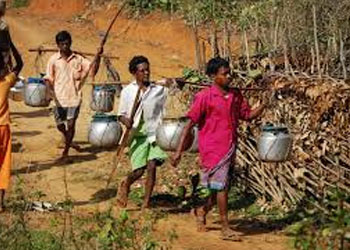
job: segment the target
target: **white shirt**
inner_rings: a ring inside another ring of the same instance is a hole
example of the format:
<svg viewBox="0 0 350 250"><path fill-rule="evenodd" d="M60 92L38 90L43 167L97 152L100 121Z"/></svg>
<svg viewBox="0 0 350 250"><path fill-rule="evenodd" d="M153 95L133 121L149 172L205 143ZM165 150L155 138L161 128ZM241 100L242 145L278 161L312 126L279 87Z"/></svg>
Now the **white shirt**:
<svg viewBox="0 0 350 250"><path fill-rule="evenodd" d="M168 93L168 88L166 87L153 84L150 84L145 92L141 92L140 97L141 102L135 114L133 122L133 129L137 128L140 122L142 116L146 126L147 132L147 138L150 143L155 142L156 136L155 136L157 127L161 124L165 111L165 104ZM123 89L120 96L120 100L118 110L118 116L124 116L131 119L131 114L133 105L139 88L137 82L133 81Z"/></svg>

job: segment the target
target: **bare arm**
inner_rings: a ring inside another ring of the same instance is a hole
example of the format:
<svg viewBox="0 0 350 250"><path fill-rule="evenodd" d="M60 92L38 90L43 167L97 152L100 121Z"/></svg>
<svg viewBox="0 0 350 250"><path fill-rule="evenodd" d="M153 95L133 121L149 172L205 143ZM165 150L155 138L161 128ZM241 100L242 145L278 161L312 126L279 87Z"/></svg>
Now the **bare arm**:
<svg viewBox="0 0 350 250"><path fill-rule="evenodd" d="M97 51L97 55L95 60L93 60L91 67L90 75L91 77L95 77L99 70L101 60L101 56L99 55L103 54L103 48L101 47L99 47Z"/></svg>
<svg viewBox="0 0 350 250"><path fill-rule="evenodd" d="M256 118L262 115L263 111L268 107L270 107L272 102L273 102L275 93L275 89L274 91L273 88L271 92L266 92L263 97L262 100L263 98L262 104L261 104L256 108L252 110L250 114L248 119L251 120Z"/></svg>
<svg viewBox="0 0 350 250"><path fill-rule="evenodd" d="M13 56L16 62L16 66L14 67L13 71L16 75L20 75L19 74L23 67L23 61L21 56L17 49L13 43L11 39L11 41L10 45L12 52Z"/></svg>
<svg viewBox="0 0 350 250"><path fill-rule="evenodd" d="M171 160L172 165L175 167L177 166L181 159L182 152L184 151L185 142L187 141L187 138L191 132L191 131L195 124L192 120L189 120L187 124L185 126L183 131L181 135L180 143L175 154L174 155Z"/></svg>
<svg viewBox="0 0 350 250"><path fill-rule="evenodd" d="M256 118L260 116L263 112L266 106L266 104L262 103L264 104L262 104L256 108L252 110L250 114L248 119L251 120Z"/></svg>
<svg viewBox="0 0 350 250"><path fill-rule="evenodd" d="M177 79L173 78L166 78L156 82L157 85L159 85L170 88L170 87L174 86L180 89L182 89L184 87L185 83L182 81L178 81Z"/></svg>
<svg viewBox="0 0 350 250"><path fill-rule="evenodd" d="M119 121L129 129L132 127L133 123L134 122L130 119L124 116L119 116Z"/></svg>

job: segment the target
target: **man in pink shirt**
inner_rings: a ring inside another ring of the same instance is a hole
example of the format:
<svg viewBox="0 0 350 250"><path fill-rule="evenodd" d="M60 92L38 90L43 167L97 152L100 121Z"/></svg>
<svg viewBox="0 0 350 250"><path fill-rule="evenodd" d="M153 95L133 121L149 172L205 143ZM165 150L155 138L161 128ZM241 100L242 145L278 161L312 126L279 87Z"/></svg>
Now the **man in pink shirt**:
<svg viewBox="0 0 350 250"><path fill-rule="evenodd" d="M229 63L225 60L221 58L213 58L208 63L206 73L213 81L212 86L200 92L196 95L191 108L187 115L189 122L185 127L181 138L181 142L172 160L172 164L175 166L179 163L186 139L194 125L198 124L199 130L199 150L201 162L201 186L210 192L210 194L204 206L195 209L195 214L197 218L198 230L205 232L206 216L216 201L218 204L222 225L222 236L226 239L238 240L237 235L229 226L227 205L228 201L228 194L230 178L236 148L237 136L237 128L240 120L250 120L262 114L265 105L263 104L252 111L248 103L238 90L229 89L229 84L232 80L230 70Z"/></svg>
<svg viewBox="0 0 350 250"><path fill-rule="evenodd" d="M56 41L59 51L50 57L48 64L45 80L53 92L53 97L56 105L55 110L55 120L57 125L57 129L62 133L65 139L65 146L60 160L67 160L70 147L72 147L78 150L80 149L78 145L72 143L75 132L75 126L79 113L80 107L82 100L82 80L89 74L89 70L91 66L90 75L95 76L98 70L100 62L100 56L93 65L84 57L75 53L71 49L72 39L70 34L66 31L60 31L56 36ZM103 53L102 48L98 48L98 56Z"/></svg>

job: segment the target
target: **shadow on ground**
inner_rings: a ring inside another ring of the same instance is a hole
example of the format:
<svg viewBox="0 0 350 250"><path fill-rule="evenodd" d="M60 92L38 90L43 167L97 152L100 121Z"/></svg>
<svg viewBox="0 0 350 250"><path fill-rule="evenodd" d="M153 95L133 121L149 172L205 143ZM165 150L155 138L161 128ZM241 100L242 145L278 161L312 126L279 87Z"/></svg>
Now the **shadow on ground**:
<svg viewBox="0 0 350 250"><path fill-rule="evenodd" d="M69 156L69 161L67 162L52 161L42 162L32 162L26 167L21 168L12 170L11 173L12 175L27 174L44 171L44 170L48 170L54 167L58 167L62 166L71 165L77 163L92 161L97 159L97 156L94 154L91 154L87 155L77 155Z"/></svg>
<svg viewBox="0 0 350 250"><path fill-rule="evenodd" d="M49 108L44 108L42 109L33 111L25 112L11 112L11 117L16 118L21 118L19 117L28 118L44 117L48 117L50 115L51 111Z"/></svg>

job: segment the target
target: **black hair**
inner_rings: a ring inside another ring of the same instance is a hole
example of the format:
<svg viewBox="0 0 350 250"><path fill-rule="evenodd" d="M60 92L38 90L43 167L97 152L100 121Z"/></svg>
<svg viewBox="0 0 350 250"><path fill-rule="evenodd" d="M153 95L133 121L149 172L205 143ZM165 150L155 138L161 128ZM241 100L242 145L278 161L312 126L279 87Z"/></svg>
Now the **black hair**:
<svg viewBox="0 0 350 250"><path fill-rule="evenodd" d="M217 74L220 68L222 67L229 68L230 66L229 62L226 60L220 57L217 57L210 59L208 63L207 62L206 73L209 76Z"/></svg>
<svg viewBox="0 0 350 250"><path fill-rule="evenodd" d="M56 44L60 43L58 42L62 42L68 40L69 40L70 43L72 43L72 38L69 32L65 30L58 32L56 36Z"/></svg>
<svg viewBox="0 0 350 250"><path fill-rule="evenodd" d="M141 56L134 56L129 63L129 71L132 75L133 74L137 71L137 65L144 63L148 63L146 64L150 65L149 61L145 56L139 55Z"/></svg>

